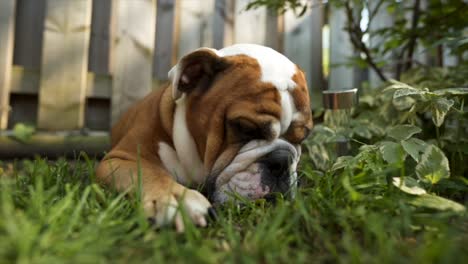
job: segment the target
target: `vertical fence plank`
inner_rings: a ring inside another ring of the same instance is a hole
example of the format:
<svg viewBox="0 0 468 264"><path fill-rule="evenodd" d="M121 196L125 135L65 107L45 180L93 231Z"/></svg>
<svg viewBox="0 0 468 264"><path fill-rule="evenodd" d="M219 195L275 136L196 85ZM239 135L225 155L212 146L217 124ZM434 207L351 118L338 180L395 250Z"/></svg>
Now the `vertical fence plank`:
<svg viewBox="0 0 468 264"><path fill-rule="evenodd" d="M384 40L383 37L372 33L377 31L385 27L391 27L394 23L394 17L387 12L387 8L388 4L384 2L370 24L369 37L369 45L371 49L379 47L383 44ZM369 68L369 82L372 87L376 87L382 83L379 77L375 72L375 71ZM395 77L391 75L395 68L390 66L382 69L384 74L389 77ZM370 10L374 10L379 2L375 1L370 1L369 6ZM391 62L394 55L390 53L386 55L386 61ZM405 1L406 5L409 1Z"/></svg>
<svg viewBox="0 0 468 264"><path fill-rule="evenodd" d="M273 10L267 10L266 27L265 45L274 49L280 52L284 52L284 16L281 14L277 14L277 12Z"/></svg>
<svg viewBox="0 0 468 264"><path fill-rule="evenodd" d="M330 66L331 64L329 79L329 90L338 90L352 88L354 83L353 69L344 65L350 57L354 55L354 51L347 32L344 29L346 22L346 16L343 10L331 9L330 14Z"/></svg>
<svg viewBox="0 0 468 264"><path fill-rule="evenodd" d="M0 4L0 45L1 43L0 52L0 130L6 129L8 120L9 108L9 94L10 90L12 66L13 52L14 28L14 20L16 0L3 0Z"/></svg>
<svg viewBox="0 0 468 264"><path fill-rule="evenodd" d="M226 46L232 45L234 42L234 24L235 0L216 0L215 5L215 11L213 19L213 48L220 49Z"/></svg>
<svg viewBox="0 0 468 264"><path fill-rule="evenodd" d="M248 4L251 0L237 0L236 2L235 23L234 21L235 29L234 27L235 42L240 43L251 43L265 45L266 39L266 32L267 10L266 8L259 8L254 10L250 10L246 12L245 9Z"/></svg>
<svg viewBox="0 0 468 264"><path fill-rule="evenodd" d="M324 22L323 20L324 18L323 13L324 7L320 0L313 0L312 4L309 24L310 26L311 38L312 40L310 46L311 54L310 58L311 62L309 88L311 91L320 92L325 89L324 84L323 61L322 31Z"/></svg>
<svg viewBox="0 0 468 264"><path fill-rule="evenodd" d="M317 51L311 47L316 44L314 39L318 36L312 36L311 23L311 8L302 16L298 18L292 10L288 11L284 14L285 20L285 55L291 60L301 67L306 74L309 85L311 84L312 69L311 67L313 62L311 61L312 55L311 53ZM321 54L321 50L317 52Z"/></svg>
<svg viewBox="0 0 468 264"><path fill-rule="evenodd" d="M45 8L45 0L17 0L14 51L14 64L23 66L30 69L39 69L41 64L41 59L43 39Z"/></svg>
<svg viewBox="0 0 468 264"><path fill-rule="evenodd" d="M118 7L117 29L115 49L115 59L113 67L113 78L112 101L111 122L114 123L119 119L120 115L124 112L134 103L149 93L152 88L152 63L155 34L156 0L141 0L137 1L129 0L120 0Z"/></svg>
<svg viewBox="0 0 468 264"><path fill-rule="evenodd" d="M195 1L187 0L180 0L180 12L179 35L178 58L179 58L200 47L212 47L212 33L214 9L214 0Z"/></svg>
<svg viewBox="0 0 468 264"><path fill-rule="evenodd" d="M172 65L173 54L175 51L173 48L174 40L175 36L174 35L175 13L176 5L175 1L171 0L157 0L156 34L155 39L155 51L153 73L153 77L157 80L167 80L167 75Z"/></svg>
<svg viewBox="0 0 468 264"><path fill-rule="evenodd" d="M113 41L112 41L115 28L115 17L117 4L117 0L99 0L97 1L93 1L92 22L88 67L89 71L100 74L108 74L112 71L110 67L112 64L112 52Z"/></svg>
<svg viewBox="0 0 468 264"><path fill-rule="evenodd" d="M78 129L84 125L84 114L88 59L88 50L90 34L91 12L91 0L47 0L46 17L44 32L44 38L42 58L39 98L38 127L43 129L50 130Z"/></svg>

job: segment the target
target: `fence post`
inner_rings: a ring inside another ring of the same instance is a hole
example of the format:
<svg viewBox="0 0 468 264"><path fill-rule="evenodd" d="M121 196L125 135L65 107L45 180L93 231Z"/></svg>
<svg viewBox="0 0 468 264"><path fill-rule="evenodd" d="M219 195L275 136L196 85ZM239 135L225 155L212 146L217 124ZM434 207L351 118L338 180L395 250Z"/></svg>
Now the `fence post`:
<svg viewBox="0 0 468 264"><path fill-rule="evenodd" d="M323 61L322 33L324 20L323 13L324 7L320 0L313 0L312 3L309 27L310 25L311 38L312 40L310 46L311 54L310 59L311 63L310 68L310 74L309 87L310 91L319 92L325 90L324 84Z"/></svg>
<svg viewBox="0 0 468 264"><path fill-rule="evenodd" d="M153 77L158 81L163 81L168 79L167 75L172 65L175 51L173 46L175 38L174 29L176 15L175 11L177 4L174 0L157 0L156 30L154 47L155 53L153 60Z"/></svg>
<svg viewBox="0 0 468 264"><path fill-rule="evenodd" d="M236 6L234 28L235 42L240 43L252 43L256 44L265 45L266 41L266 31L267 13L267 9L263 7L246 12L245 9L248 4L251 0L236 0Z"/></svg>
<svg viewBox="0 0 468 264"><path fill-rule="evenodd" d="M39 69L41 65L41 59L43 39L44 23L46 0L24 0L20 1L17 1L16 14L15 36L14 51L14 64L23 66L28 69Z"/></svg>
<svg viewBox="0 0 468 264"><path fill-rule="evenodd" d="M6 129L8 121L9 107L9 96L11 80L13 53L14 29L15 5L17 0L3 0L0 4L0 44L3 46L0 49L0 130Z"/></svg>
<svg viewBox="0 0 468 264"><path fill-rule="evenodd" d="M84 117L88 59L92 4L90 0L75 1L71 0L47 0L46 15L43 46L39 98L38 127L42 129L53 130L78 129L84 125Z"/></svg>
<svg viewBox="0 0 468 264"><path fill-rule="evenodd" d="M378 11L373 19L370 24L369 37L369 45L371 49L378 47L383 44L384 40L382 36L377 35L372 33L385 27L389 27L393 25L394 21L394 17L387 12L387 4L384 2L380 7ZM382 84L382 81L373 69L369 68L369 82L372 87L376 87ZM386 67L381 69L385 75L393 78L394 76L391 75L394 70L394 67ZM370 10L375 10L378 1L369 1L369 6ZM394 59L394 55L396 54L388 53L384 59L390 62Z"/></svg>
<svg viewBox="0 0 468 264"><path fill-rule="evenodd" d="M200 47L212 47L213 31L212 29L213 25L214 8L215 4L214 0L206 0L202 1L180 1L180 12L179 35L178 39L179 44L177 53L179 58Z"/></svg>
<svg viewBox="0 0 468 264"><path fill-rule="evenodd" d="M340 90L350 88L354 85L353 69L342 64L346 63L348 59L354 55L354 50L349 38L348 34L344 29L346 22L346 16L343 10L331 8L330 13L330 19L329 23L330 27L330 67L329 84L328 89L333 90Z"/></svg>
<svg viewBox="0 0 468 264"><path fill-rule="evenodd" d="M117 5L117 0L100 0L96 1L93 1L93 6L91 32L89 56L89 60L88 71L100 74L108 74L112 72L111 66L112 64L112 52L114 44L113 39L115 32L115 28Z"/></svg>
<svg viewBox="0 0 468 264"><path fill-rule="evenodd" d="M274 49L279 52L284 53L284 23L285 19L283 14L277 14L277 12L273 10L267 10L266 27L265 45Z"/></svg>
<svg viewBox="0 0 468 264"><path fill-rule="evenodd" d="M215 11L213 19L213 48L220 49L226 46L232 45L234 42L234 30L235 4L236 0L216 0L215 5Z"/></svg>
<svg viewBox="0 0 468 264"><path fill-rule="evenodd" d="M111 123L114 124L125 111L134 103L149 93L152 88L152 69L155 27L156 5L156 0L141 0L137 1L129 0L120 0L118 7L117 30L116 36L115 53L113 69L113 83L112 96Z"/></svg>

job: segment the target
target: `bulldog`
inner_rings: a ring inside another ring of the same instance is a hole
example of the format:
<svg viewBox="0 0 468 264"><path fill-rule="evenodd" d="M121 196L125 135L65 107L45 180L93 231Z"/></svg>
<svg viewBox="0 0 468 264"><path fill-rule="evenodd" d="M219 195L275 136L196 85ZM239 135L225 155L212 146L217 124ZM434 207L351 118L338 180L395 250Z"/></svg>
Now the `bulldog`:
<svg viewBox="0 0 468 264"><path fill-rule="evenodd" d="M301 154L300 144L306 137L312 127L312 120L307 86L304 74L293 62L271 48L250 44L237 44L220 50L200 48L184 56L169 72L169 86L151 93L127 111L112 129L111 136L112 148L97 167L96 175L99 181L123 191L133 187L141 180L143 205L146 213L158 226L173 224L179 232L185 230L179 206L185 210L187 216L198 226L206 226L208 214L212 205L223 203L236 196L257 199L278 193L293 197L297 184L296 168ZM192 187L203 186L203 195Z"/></svg>

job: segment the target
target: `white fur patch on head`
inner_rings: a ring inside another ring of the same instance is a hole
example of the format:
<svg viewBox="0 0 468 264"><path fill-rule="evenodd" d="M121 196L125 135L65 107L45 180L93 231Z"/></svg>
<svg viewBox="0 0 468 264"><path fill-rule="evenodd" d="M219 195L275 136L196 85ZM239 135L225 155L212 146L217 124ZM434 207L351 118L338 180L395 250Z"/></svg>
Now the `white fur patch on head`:
<svg viewBox="0 0 468 264"><path fill-rule="evenodd" d="M204 50L208 50L214 53L220 57L223 57L239 55L245 55L250 57L256 59L261 69L261 81L271 83L280 91L284 91L293 89L296 87L296 83L292 79L297 70L296 65L283 55L271 48L254 44L236 44L219 50L203 47L194 51ZM177 88L184 76L181 76L183 71L181 63L184 58L182 58L180 62L176 65L168 72L168 76L172 83L172 92L174 100L177 100L182 94Z"/></svg>
<svg viewBox="0 0 468 264"><path fill-rule="evenodd" d="M268 47L254 44L238 44L221 49L216 53L222 57L238 55L246 55L257 60L262 72L261 79L262 82L268 82L273 84L278 90L283 91L296 88L296 84L292 79L297 69L295 64L282 54Z"/></svg>
<svg viewBox="0 0 468 264"><path fill-rule="evenodd" d="M272 83L277 88L280 93L281 99L282 113L280 123L280 135L286 132L292 121L299 120L301 115L298 111L290 94L289 91L295 88L297 85L292 79L297 72L297 66L282 54L268 47L254 44L237 44L221 49L215 53L222 57L240 55L246 55L255 59L256 59L260 66L262 72L261 81Z"/></svg>

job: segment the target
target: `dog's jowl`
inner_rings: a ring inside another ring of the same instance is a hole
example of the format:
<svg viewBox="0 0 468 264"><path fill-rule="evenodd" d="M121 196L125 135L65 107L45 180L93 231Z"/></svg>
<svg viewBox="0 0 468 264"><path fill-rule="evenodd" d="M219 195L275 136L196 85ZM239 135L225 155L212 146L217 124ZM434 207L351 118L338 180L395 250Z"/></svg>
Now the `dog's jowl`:
<svg viewBox="0 0 468 264"><path fill-rule="evenodd" d="M112 149L104 158L97 168L97 176L101 182L123 191L133 187L138 181L138 173L140 169L143 191L142 198L146 213L155 220L158 225L173 224L181 231L184 227L178 206L181 202L190 219L198 225L205 226L208 212L213 203L222 203L237 195L251 199L258 199L277 192L293 196L296 188L296 169L301 153L300 143L304 140L312 126L307 85L302 71L292 62L284 56L270 48L249 44L239 44L218 50L203 47L183 57L169 72L170 85L148 95L126 112L112 130ZM200 185L205 187L207 197L192 188Z"/></svg>

